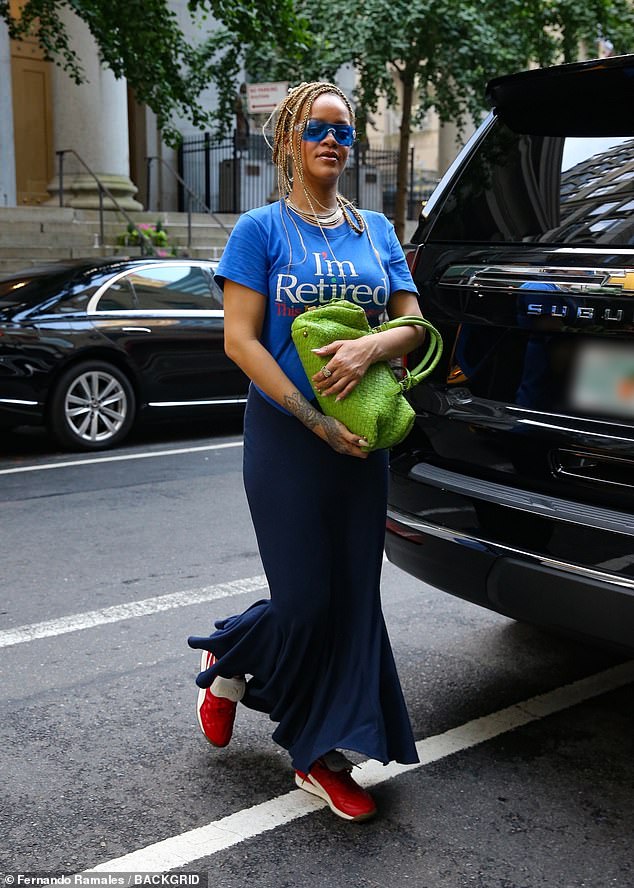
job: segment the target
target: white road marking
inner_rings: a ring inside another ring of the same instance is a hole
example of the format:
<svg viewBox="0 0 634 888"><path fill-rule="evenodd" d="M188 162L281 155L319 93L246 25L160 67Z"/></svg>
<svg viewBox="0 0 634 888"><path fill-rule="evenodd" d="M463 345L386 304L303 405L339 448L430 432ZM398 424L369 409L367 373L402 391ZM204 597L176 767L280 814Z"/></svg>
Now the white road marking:
<svg viewBox="0 0 634 888"><path fill-rule="evenodd" d="M180 607L192 605L268 588L265 575L259 575L190 590L186 590L72 615L42 622L0 631L0 648L7 647L40 639L57 636L106 624L153 614Z"/></svg>
<svg viewBox="0 0 634 888"><path fill-rule="evenodd" d="M82 612L42 622L20 626L13 629L0 630L0 648L8 647L44 638L53 637L152 614L244 593L268 589L267 579L263 574L255 576L190 590L185 590L86 612ZM383 562L390 564L384 553Z"/></svg>
<svg viewBox="0 0 634 888"><path fill-rule="evenodd" d="M375 761L364 762L355 772L355 778L366 787L371 787L487 741L510 731L628 684L634 681L634 664L633 660L472 721L438 735L420 740L416 745L421 764L399 765L394 763L384 766ZM261 804L242 810L216 821L95 866L84 872L164 872L185 866L325 807L324 802L299 790L294 790Z"/></svg>
<svg viewBox="0 0 634 888"><path fill-rule="evenodd" d="M87 458L44 464L36 464L3 469L0 469L0 475L22 473L79 466L130 460L151 458L233 448L243 446L243 440L240 441L184 448L180 448L139 453L122 454L104 457Z"/></svg>
<svg viewBox="0 0 634 888"><path fill-rule="evenodd" d="M381 764L375 761L364 762L355 772L355 777L360 784L368 788L487 741L522 726L633 682L634 678L634 660L475 720L439 735L423 739L416 744L420 761L418 765ZM128 872L133 871L164 872L184 866L326 807L324 802L297 789L288 793L203 826L97 865L86 872ZM212 586L178 592L6 630L0 631L0 648L55 636L239 594L265 589L267 585L265 576L255 576ZM0 469L0 475L208 451L242 446L242 440L223 444L93 458L46 464Z"/></svg>

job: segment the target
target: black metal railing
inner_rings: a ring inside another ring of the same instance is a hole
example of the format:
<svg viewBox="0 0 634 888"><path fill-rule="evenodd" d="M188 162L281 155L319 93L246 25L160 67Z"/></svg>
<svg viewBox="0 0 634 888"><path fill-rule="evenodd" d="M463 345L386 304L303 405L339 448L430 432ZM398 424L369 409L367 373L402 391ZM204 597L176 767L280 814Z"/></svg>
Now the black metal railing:
<svg viewBox="0 0 634 888"><path fill-rule="evenodd" d="M202 198L200 192L190 187L180 174L165 160L158 156L149 156L145 158L147 167L147 209L150 209L152 202L152 166L156 161L175 178L179 187L179 210L187 213L187 248L191 247L192 235L192 217L193 207L198 207L198 211L210 215L218 225L228 236L231 230L213 211L206 200Z"/></svg>
<svg viewBox="0 0 634 888"><path fill-rule="evenodd" d="M271 161L270 149L261 135L241 136L235 133L231 137L213 138L209 133L185 137L179 149L179 174L190 190L204 196L204 202L213 212L237 214L277 199L277 172ZM394 218L398 157L398 151L373 149L362 143L355 143L348 165L342 176L340 187L342 193L362 208L384 212L389 218ZM435 183L434 178L430 175L427 182L417 185L421 177L414 167L414 148L409 157L408 219L418 216L420 202L430 195ZM183 211L185 204L183 193L178 208Z"/></svg>
<svg viewBox="0 0 634 888"><path fill-rule="evenodd" d="M126 220L130 228L137 232L141 251L141 255L155 255L155 250L151 240L148 236L137 224L123 207L119 203L112 193L85 161L74 149L56 150L58 161L59 206L64 207L64 177L65 173L64 162L66 155L72 155L94 180L97 186L99 205L99 246L105 246L104 219L104 196L108 198L116 209Z"/></svg>

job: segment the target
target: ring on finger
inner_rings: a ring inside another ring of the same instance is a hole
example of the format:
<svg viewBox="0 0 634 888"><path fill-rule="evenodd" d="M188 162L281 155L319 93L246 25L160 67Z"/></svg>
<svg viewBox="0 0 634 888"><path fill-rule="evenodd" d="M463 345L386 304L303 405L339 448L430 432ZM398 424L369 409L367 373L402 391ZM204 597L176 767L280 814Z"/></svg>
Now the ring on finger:
<svg viewBox="0 0 634 888"><path fill-rule="evenodd" d="M329 378L332 374L332 371L326 366L325 365L322 369L322 374L325 378Z"/></svg>

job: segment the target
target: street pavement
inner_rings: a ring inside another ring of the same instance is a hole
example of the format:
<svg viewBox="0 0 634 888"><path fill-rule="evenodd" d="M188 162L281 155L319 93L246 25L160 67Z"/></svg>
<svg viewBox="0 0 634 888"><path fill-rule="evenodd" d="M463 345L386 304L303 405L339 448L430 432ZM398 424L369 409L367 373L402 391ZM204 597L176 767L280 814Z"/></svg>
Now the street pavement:
<svg viewBox="0 0 634 888"><path fill-rule="evenodd" d="M347 824L294 786L287 755L269 738L274 726L266 716L239 708L234 739L224 751L211 748L199 732L195 714L197 655L186 646L187 635L210 632L214 619L239 611L267 594L242 486L240 428L228 423L223 427L164 428L137 435L125 448L86 456L58 452L43 433L6 435L0 457L0 508L3 594L0 603L0 779L0 872L7 878L19 873L74 874L98 868L101 874L163 872L219 888L331 888L401 888L605 888L634 886L631 848L634 801L632 778L633 664L610 653L560 639L440 593L385 563L383 589L384 609L423 764L393 772L356 758L359 779L372 785L381 816L365 824ZM278 522L283 550L284 518L272 509L271 520Z"/></svg>

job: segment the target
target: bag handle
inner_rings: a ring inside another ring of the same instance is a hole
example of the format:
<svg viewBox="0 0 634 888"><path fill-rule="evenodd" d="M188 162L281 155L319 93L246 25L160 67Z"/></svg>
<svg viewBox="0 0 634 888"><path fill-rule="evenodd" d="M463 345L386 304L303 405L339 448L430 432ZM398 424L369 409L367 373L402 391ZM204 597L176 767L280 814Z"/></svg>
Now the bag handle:
<svg viewBox="0 0 634 888"><path fill-rule="evenodd" d="M443 350L443 343L440 333L430 322L419 316L403 316L385 322L370 330L372 334L404 326L420 326L426 330L430 341L426 352L420 363L411 371L406 369L404 378L400 380L399 384L403 392L408 391L432 373L439 361Z"/></svg>

